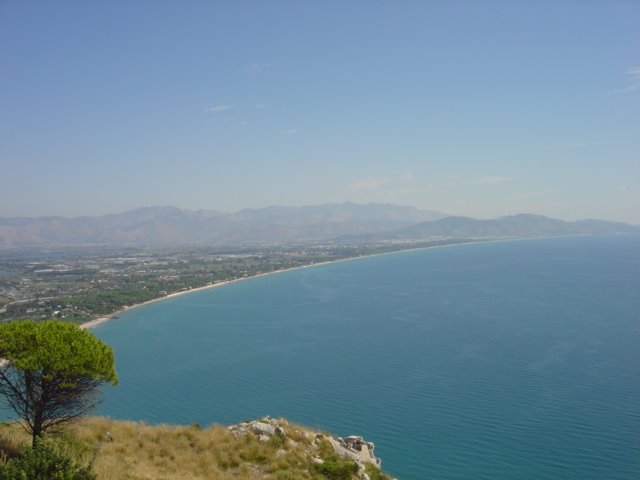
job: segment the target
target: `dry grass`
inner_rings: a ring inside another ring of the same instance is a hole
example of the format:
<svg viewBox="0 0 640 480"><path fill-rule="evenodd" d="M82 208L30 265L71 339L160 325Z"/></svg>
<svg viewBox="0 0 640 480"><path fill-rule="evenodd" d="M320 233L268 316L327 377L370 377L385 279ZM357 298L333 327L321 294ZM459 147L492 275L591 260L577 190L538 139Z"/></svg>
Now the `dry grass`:
<svg viewBox="0 0 640 480"><path fill-rule="evenodd" d="M163 480L230 479L319 480L325 478L314 469L311 457L322 450L314 446L315 432L281 421L287 432L287 440L275 436L267 442L260 442L256 436L250 433L243 437L237 438L224 427L216 426L200 429L196 427L164 425L150 426L140 422L118 421L92 416L83 420L57 439L59 447L81 464L93 463L93 470L99 480ZM30 438L18 425L5 425L0 428L0 448L7 456L13 456L30 442Z"/></svg>
<svg viewBox="0 0 640 480"><path fill-rule="evenodd" d="M22 428L22 427L16 424L1 424L0 433L0 458L3 462L8 458L16 457L29 442L30 438Z"/></svg>

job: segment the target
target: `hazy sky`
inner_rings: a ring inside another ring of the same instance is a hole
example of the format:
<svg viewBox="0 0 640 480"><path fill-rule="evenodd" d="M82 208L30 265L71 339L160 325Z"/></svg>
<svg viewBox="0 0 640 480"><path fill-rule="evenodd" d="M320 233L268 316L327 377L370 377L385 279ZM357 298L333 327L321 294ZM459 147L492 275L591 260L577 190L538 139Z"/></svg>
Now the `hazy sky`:
<svg viewBox="0 0 640 480"><path fill-rule="evenodd" d="M567 219L594 217L640 223L640 3L636 1L302 1L36 1L0 0L0 216L37 215L94 215L153 205L231 211L246 207L313 204L345 201L388 202L484 218L526 211Z"/></svg>

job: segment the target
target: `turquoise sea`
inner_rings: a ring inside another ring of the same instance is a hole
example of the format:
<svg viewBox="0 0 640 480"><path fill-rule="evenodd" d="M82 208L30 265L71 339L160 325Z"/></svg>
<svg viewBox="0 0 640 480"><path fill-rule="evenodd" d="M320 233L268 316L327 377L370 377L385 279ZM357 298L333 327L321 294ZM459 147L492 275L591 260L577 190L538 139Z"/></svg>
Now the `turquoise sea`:
<svg viewBox="0 0 640 480"><path fill-rule="evenodd" d="M384 469L404 480L417 479L634 479L640 479L640 234L511 241L429 249L360 259L296 270L193 293L131 310L94 330L116 350L120 386L106 389L100 414L152 422L227 424L265 415L278 416L339 434L359 434L375 443Z"/></svg>

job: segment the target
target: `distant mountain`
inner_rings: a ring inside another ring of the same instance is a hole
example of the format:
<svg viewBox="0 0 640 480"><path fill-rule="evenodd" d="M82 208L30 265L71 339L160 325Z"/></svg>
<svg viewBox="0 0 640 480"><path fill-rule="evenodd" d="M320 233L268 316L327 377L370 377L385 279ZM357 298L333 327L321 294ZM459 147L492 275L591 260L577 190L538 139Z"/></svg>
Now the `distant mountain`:
<svg viewBox="0 0 640 480"><path fill-rule="evenodd" d="M262 242L283 242L329 240L334 239L357 242L401 240L421 240L447 238L505 238L629 232L640 232L640 227L618 222L591 220L568 222L537 215L521 214L489 220L480 220L466 217L448 216L437 212L387 204L358 204L345 203L298 207L275 206L259 209L246 209L233 213L224 213L211 210L192 211L173 207L146 207L119 214L112 214L96 217L76 217L0 218L0 246L89 245L143 244L152 245L205 244L228 245Z"/></svg>
<svg viewBox="0 0 640 480"><path fill-rule="evenodd" d="M495 238L534 237L585 234L598 234L632 232L640 232L640 227L630 225L625 223L599 220L586 220L570 222L538 215L526 214L518 214L489 220L481 220L465 217L455 216L447 217L433 221L427 221L411 226L387 232L373 233L362 235L345 237L345 240L360 241L407 240L422 240L440 238Z"/></svg>
<svg viewBox="0 0 640 480"><path fill-rule="evenodd" d="M0 218L0 246L119 244L188 244L192 243L233 244L252 242L277 242L304 241L328 239L340 236L374 233L403 228L444 217L441 213L387 204L357 204L349 202L345 203L298 207L286 207L276 206L259 209L246 209L231 214L208 210L191 211L172 207L146 207L119 214L113 214L96 217L65 218L61 217L15 218Z"/></svg>

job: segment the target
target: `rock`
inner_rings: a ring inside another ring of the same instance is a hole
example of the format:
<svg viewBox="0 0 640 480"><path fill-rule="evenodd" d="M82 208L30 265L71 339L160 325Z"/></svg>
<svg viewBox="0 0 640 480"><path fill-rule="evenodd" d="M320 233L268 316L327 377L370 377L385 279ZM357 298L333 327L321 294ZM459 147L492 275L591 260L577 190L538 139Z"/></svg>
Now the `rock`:
<svg viewBox="0 0 640 480"><path fill-rule="evenodd" d="M229 427L228 428L234 437L238 438L242 437L246 435L248 431L246 427L240 425L243 425L241 424L239 425L233 425Z"/></svg>
<svg viewBox="0 0 640 480"><path fill-rule="evenodd" d="M354 435L345 437L338 437L305 431L303 435L303 442L310 445L304 449L314 463L318 464L325 463L318 455L319 442L327 441L338 456L352 460L358 465L357 479L362 480L371 480L365 471L365 464L371 464L380 469L381 460L375 457L375 445L371 442L367 442L363 437ZM285 440L287 445L294 447L300 444L289 437L288 439L284 427L289 425L286 421L274 419L268 416L255 421L243 422L226 428L237 438L244 436L250 432L258 436L258 441L264 443L269 442L275 434ZM285 455L287 450L279 449L275 454L279 457Z"/></svg>
<svg viewBox="0 0 640 480"><path fill-rule="evenodd" d="M270 437L276 434L276 427L275 427L269 423L259 421L249 423L249 428L255 433L259 435L265 435Z"/></svg>
<svg viewBox="0 0 640 480"><path fill-rule="evenodd" d="M345 439L341 438L326 437L333 448L336 454L344 458L348 458L354 461L360 465L364 465L365 463L369 463L379 468L381 464L381 460L374 456L374 451L375 447L373 443L364 441L363 437L355 436L350 436Z"/></svg>
<svg viewBox="0 0 640 480"><path fill-rule="evenodd" d="M381 460L374 456L375 445L371 442L367 442L360 436L350 436L343 440L343 441L347 449L356 452L358 452L362 462L366 463L370 463L380 468Z"/></svg>
<svg viewBox="0 0 640 480"><path fill-rule="evenodd" d="M330 436L325 438L331 445L335 453L341 457L350 459L358 463L360 462L360 458L358 454L349 450L338 440Z"/></svg>

